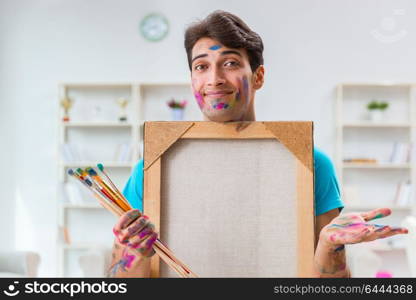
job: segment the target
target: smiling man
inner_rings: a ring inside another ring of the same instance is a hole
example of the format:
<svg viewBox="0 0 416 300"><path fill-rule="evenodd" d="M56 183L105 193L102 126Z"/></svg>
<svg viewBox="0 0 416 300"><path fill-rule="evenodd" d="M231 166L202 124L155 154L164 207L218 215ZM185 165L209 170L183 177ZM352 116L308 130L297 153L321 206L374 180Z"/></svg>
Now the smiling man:
<svg viewBox="0 0 416 300"><path fill-rule="evenodd" d="M239 121L256 121L254 108L255 94L264 84L263 42L258 34L254 32L237 16L223 11L216 11L203 20L191 25L185 32L185 45L189 65L194 96L206 121L222 122ZM349 277L350 273L346 263L345 245L369 241L398 234L408 233L406 229L367 223L372 220L387 216L392 212L387 208L381 208L370 212L339 215L343 205L340 195L337 178L331 161L324 153L314 148L315 186L315 205L317 246L314 260L316 277ZM143 161L140 161L135 169L124 190L125 195L135 209L124 214L114 227L115 240L113 254L113 262L109 272L109 276L124 277L149 277L150 256L154 254L152 247L158 235L154 231L154 227L148 218L140 214L143 208Z"/></svg>

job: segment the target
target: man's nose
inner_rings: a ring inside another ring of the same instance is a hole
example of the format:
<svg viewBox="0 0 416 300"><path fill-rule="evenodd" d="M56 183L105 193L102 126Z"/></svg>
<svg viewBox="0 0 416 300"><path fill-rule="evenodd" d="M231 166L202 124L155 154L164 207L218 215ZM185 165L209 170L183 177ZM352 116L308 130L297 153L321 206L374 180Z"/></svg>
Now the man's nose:
<svg viewBox="0 0 416 300"><path fill-rule="evenodd" d="M224 75L219 68L212 68L210 73L209 76L208 82L208 86L216 86L221 85L225 83L225 79L223 75Z"/></svg>

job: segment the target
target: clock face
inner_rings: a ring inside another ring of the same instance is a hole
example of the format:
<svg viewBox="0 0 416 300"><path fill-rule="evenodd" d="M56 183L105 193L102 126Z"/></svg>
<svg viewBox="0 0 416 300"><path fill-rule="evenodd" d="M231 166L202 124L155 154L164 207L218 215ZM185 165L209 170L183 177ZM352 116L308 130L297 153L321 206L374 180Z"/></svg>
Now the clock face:
<svg viewBox="0 0 416 300"><path fill-rule="evenodd" d="M151 14L145 17L144 17L140 24L140 30L142 34L147 40L152 41L159 41L163 39L167 34L168 33L169 25L167 19L163 16L159 14Z"/></svg>

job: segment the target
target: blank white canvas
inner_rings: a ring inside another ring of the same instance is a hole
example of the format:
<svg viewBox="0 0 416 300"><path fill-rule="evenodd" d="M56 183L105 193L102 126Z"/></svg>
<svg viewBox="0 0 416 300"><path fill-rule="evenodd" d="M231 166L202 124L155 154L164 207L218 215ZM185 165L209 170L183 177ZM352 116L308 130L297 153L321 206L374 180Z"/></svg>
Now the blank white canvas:
<svg viewBox="0 0 416 300"><path fill-rule="evenodd" d="M296 160L292 153L275 139L253 140L218 140L180 139L162 156L161 195L161 238L188 267L200 277L297 277ZM178 277L163 261L161 267L161 277Z"/></svg>

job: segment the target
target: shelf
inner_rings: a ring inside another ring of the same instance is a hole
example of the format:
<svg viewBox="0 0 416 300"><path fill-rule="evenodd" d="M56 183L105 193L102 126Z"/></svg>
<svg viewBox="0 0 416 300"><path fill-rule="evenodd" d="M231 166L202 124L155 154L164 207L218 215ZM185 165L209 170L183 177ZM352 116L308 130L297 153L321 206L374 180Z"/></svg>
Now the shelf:
<svg viewBox="0 0 416 300"><path fill-rule="evenodd" d="M91 203L79 204L63 203L62 206L62 208L67 209L101 209L104 208L100 205L96 203Z"/></svg>
<svg viewBox="0 0 416 300"><path fill-rule="evenodd" d="M86 161L82 162L62 162L59 164L63 167L96 167L96 166L98 162L94 161L88 162L89 161ZM99 162L102 163L104 167L108 168L111 167L127 168L133 167L131 166L135 164L138 162L107 162L103 161L105 162Z"/></svg>
<svg viewBox="0 0 416 300"><path fill-rule="evenodd" d="M410 129L412 127L410 123L387 123L389 122L384 123L380 123L362 122L348 122L350 123L345 123L341 125L345 128L408 128Z"/></svg>
<svg viewBox="0 0 416 300"><path fill-rule="evenodd" d="M67 83L61 84L62 87L75 89L78 88L121 88L125 89L127 88L131 88L132 84L130 83L100 83L96 82L98 83Z"/></svg>
<svg viewBox="0 0 416 300"><path fill-rule="evenodd" d="M342 166L345 169L409 169L411 168L411 164L407 163L403 164L380 163L343 163Z"/></svg>
<svg viewBox="0 0 416 300"><path fill-rule="evenodd" d="M65 128L83 128L88 127L86 128L97 127L109 127L126 128L130 128L135 125L131 123L127 123L111 121L105 122L93 122L89 121L91 122L71 122L65 123L67 122L62 122L62 126Z"/></svg>

